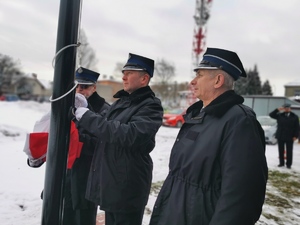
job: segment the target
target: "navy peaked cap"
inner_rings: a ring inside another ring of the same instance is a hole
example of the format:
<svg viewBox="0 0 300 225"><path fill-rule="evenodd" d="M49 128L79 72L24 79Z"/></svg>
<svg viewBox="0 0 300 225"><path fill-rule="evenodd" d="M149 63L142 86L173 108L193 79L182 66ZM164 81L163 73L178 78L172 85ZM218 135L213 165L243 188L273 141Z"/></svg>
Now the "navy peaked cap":
<svg viewBox="0 0 300 225"><path fill-rule="evenodd" d="M127 62L124 66L122 70L122 72L126 70L147 71L146 72L151 76L149 77L153 77L154 69L154 60L138 55L130 53L129 54L128 60Z"/></svg>
<svg viewBox="0 0 300 225"><path fill-rule="evenodd" d="M100 74L96 72L90 70L82 67L81 67L76 70L76 81L80 84L89 84L91 85L96 83Z"/></svg>
<svg viewBox="0 0 300 225"><path fill-rule="evenodd" d="M290 108L291 106L291 104L287 103L286 103L281 106L285 108Z"/></svg>
<svg viewBox="0 0 300 225"><path fill-rule="evenodd" d="M239 79L240 76L245 77L247 76L241 61L236 53L231 51L222 49L214 48L207 48L206 52L204 53L203 58L199 65L194 69L195 72L201 69L218 69L222 70L226 72L236 80Z"/></svg>

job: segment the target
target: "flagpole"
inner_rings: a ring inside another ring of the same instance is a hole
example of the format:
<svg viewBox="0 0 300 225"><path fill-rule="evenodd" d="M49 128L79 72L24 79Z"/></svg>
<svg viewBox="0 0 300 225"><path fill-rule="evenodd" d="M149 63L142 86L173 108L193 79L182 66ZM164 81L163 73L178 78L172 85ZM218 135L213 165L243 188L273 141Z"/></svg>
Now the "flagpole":
<svg viewBox="0 0 300 225"><path fill-rule="evenodd" d="M74 100L74 91L62 98L59 98L74 87L74 78L76 63L76 55L77 47L76 47L78 36L80 17L81 0L61 0L60 5L57 34L55 66L54 69L53 90L51 108L51 116L50 129L47 154L46 159L46 168L43 194L42 225L61 225L63 218L62 214L63 210L64 184L65 179L70 132L70 121L68 117L69 110Z"/></svg>

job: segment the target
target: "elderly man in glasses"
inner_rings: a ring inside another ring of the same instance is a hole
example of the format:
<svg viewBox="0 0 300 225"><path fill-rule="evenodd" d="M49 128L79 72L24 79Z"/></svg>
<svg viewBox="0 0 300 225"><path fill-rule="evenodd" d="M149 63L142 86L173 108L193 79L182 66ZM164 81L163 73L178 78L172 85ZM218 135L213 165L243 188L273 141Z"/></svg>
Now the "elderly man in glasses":
<svg viewBox="0 0 300 225"><path fill-rule="evenodd" d="M105 100L97 94L96 89L96 83L98 78L100 74L82 67L80 67L76 72L75 78L78 84L76 89L76 93L78 93L82 94L85 98L89 99L91 96L91 98L100 99L103 101Z"/></svg>

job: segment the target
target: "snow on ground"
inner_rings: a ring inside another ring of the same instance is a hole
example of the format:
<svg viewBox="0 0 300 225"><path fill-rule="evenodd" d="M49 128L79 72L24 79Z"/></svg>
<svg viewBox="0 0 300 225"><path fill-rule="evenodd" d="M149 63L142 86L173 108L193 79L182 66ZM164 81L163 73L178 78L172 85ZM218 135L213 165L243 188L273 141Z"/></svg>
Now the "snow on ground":
<svg viewBox="0 0 300 225"><path fill-rule="evenodd" d="M0 191L0 225L37 225L41 224L42 201L40 195L44 183L45 165L37 169L31 168L25 163L27 158L23 150L26 134L32 131L34 123L43 115L50 110L50 103L24 102L25 101L11 102L0 102L0 176L1 180ZM173 128L161 127L157 134L156 141L156 146L151 154L154 163L153 182L163 181L167 175L168 171L168 163L170 151L179 130L178 128ZM295 207L287 209L265 204L263 210L263 214L257 224L266 225L277 225L275 224L293 225L300 224L300 196L290 199ZM277 167L278 161L277 146L267 145L266 155L268 163L269 170L287 173L292 175L299 176L300 172L300 145L295 141L294 150L294 163L291 170ZM143 224L148 224L150 217L149 211L152 210L156 196L151 193L144 218ZM278 190L268 183L268 192L278 195ZM264 216L266 215L282 216L280 220Z"/></svg>

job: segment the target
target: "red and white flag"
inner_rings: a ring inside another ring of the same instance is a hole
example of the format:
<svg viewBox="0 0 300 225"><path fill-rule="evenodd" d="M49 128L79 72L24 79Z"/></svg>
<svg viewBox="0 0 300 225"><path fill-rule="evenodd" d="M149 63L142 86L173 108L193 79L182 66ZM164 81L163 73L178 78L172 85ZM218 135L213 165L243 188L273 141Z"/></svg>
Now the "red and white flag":
<svg viewBox="0 0 300 225"><path fill-rule="evenodd" d="M27 135L23 151L27 154L29 161L30 166L34 167L38 167L46 161L46 157L48 145L48 139L50 127L50 112L46 113L40 120L35 123L32 133L27 134ZM73 121L71 121L70 136L69 148L67 168L71 169L76 159L80 157L82 147L83 143L79 141L79 134L75 124Z"/></svg>

